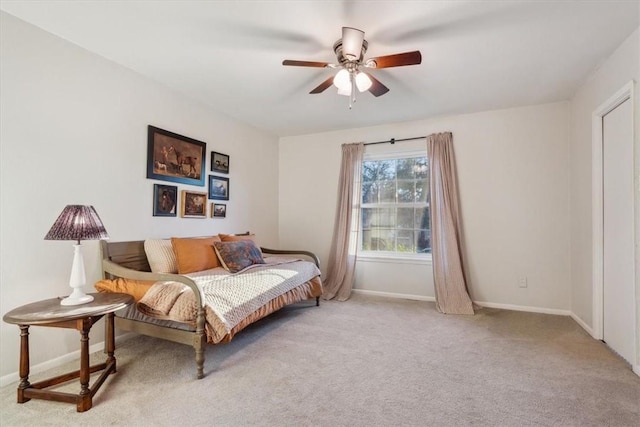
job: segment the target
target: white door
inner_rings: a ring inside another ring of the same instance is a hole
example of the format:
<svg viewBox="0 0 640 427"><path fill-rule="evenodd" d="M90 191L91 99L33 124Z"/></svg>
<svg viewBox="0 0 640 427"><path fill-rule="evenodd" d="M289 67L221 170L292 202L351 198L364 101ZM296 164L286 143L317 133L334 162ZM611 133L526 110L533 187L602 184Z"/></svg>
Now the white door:
<svg viewBox="0 0 640 427"><path fill-rule="evenodd" d="M608 113L603 118L603 235L603 340L616 352L630 363L634 362L635 344L634 282L633 227L633 148L632 115L631 100L627 100Z"/></svg>

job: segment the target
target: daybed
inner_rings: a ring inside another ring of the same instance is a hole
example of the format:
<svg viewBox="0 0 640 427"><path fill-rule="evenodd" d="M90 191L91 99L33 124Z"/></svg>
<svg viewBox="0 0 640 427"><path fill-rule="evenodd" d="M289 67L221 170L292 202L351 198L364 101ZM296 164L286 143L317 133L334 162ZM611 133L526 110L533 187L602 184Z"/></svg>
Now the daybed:
<svg viewBox="0 0 640 427"><path fill-rule="evenodd" d="M171 239L119 242L101 241L103 279L95 284L96 289L101 292L124 292L133 295L137 302L122 313L116 313L116 328L194 346L198 380L204 376L204 351L206 343L216 344L230 341L240 330L283 307L303 300L315 298L318 306L322 288L317 255L307 251L274 250L250 244L226 242L253 240L249 235L221 235L209 238ZM223 252L228 248L235 248L242 245L251 261L241 260L238 266ZM175 256L179 265L178 274L166 271L175 270L174 260L165 261ZM159 246L164 259L157 259Z"/></svg>

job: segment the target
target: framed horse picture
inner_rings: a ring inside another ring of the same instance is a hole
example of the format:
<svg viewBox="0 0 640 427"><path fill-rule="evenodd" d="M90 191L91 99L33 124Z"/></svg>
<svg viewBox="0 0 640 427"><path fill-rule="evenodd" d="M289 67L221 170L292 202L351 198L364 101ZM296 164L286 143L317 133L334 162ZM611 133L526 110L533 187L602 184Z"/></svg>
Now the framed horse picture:
<svg viewBox="0 0 640 427"><path fill-rule="evenodd" d="M153 216L176 217L177 207L177 199L178 191L176 186L158 184L154 184L153 197Z"/></svg>
<svg viewBox="0 0 640 427"><path fill-rule="evenodd" d="M225 218L226 216L226 204L212 203L211 204L211 217L214 218Z"/></svg>
<svg viewBox="0 0 640 427"><path fill-rule="evenodd" d="M207 214L207 193L194 192L186 190L182 190L181 195L181 217L188 218L206 218Z"/></svg>
<svg viewBox="0 0 640 427"><path fill-rule="evenodd" d="M219 172L227 174L229 173L229 166L230 160L229 156L224 154L215 152L211 152L211 172Z"/></svg>
<svg viewBox="0 0 640 427"><path fill-rule="evenodd" d="M229 178L219 176L209 175L209 187L208 198L215 200L229 200Z"/></svg>
<svg viewBox="0 0 640 427"><path fill-rule="evenodd" d="M206 143L149 125L148 130L147 173L147 178L200 186L205 186L205 165Z"/></svg>

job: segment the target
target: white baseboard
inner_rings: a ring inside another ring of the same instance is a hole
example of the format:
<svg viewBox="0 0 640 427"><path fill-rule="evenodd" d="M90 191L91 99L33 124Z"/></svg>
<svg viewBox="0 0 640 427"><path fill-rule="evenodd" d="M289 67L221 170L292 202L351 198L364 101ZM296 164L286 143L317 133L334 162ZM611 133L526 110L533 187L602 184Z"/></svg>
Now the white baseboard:
<svg viewBox="0 0 640 427"><path fill-rule="evenodd" d="M59 357L52 359L30 367L29 372L30 375L40 373L52 368L60 366L68 362L80 359L80 350L77 350ZM0 377L0 387L3 387L12 383L19 381L19 372L14 372ZM105 346L104 341L89 346L89 354L102 350ZM129 332L116 337L116 343L124 341L136 335L136 334Z"/></svg>
<svg viewBox="0 0 640 427"><path fill-rule="evenodd" d="M594 330L588 325L582 319L572 312L571 311L570 315L573 320L586 331L589 335L595 339L598 339L595 335Z"/></svg>
<svg viewBox="0 0 640 427"><path fill-rule="evenodd" d="M572 314L569 310L555 309L542 307L528 306L524 306L508 304L486 302L482 301L474 301L474 303L480 306L490 308L495 308L516 311L520 311L538 313L558 315L569 316Z"/></svg>
<svg viewBox="0 0 640 427"><path fill-rule="evenodd" d="M495 303L478 301L474 301L474 303L480 306L490 308L496 308L509 310L530 312L569 316L573 317L573 313L569 310L553 309L541 307L523 306L507 304ZM360 289L352 289L354 293L400 299L404 299L424 301L435 302L435 297L419 295L385 292ZM587 329L586 325L583 321L578 321L579 324Z"/></svg>
<svg viewBox="0 0 640 427"><path fill-rule="evenodd" d="M635 374L640 377L640 365L636 364L637 365L634 365L632 369Z"/></svg>
<svg viewBox="0 0 640 427"><path fill-rule="evenodd" d="M360 289L353 289L352 291L355 293L361 293L359 294L378 296L390 298L401 299L406 299L413 300L434 302L435 298L434 297L418 295L409 294L405 294L385 292L375 291Z"/></svg>

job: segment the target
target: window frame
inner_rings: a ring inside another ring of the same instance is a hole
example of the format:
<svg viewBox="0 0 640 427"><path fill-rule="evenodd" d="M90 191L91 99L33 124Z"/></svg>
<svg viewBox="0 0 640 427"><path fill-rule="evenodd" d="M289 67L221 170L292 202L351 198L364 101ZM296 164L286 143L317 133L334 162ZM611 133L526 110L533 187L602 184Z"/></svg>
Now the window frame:
<svg viewBox="0 0 640 427"><path fill-rule="evenodd" d="M359 202L359 235L357 253L357 260L368 262L388 262L418 264L432 264L432 253L411 253L392 251L379 251L363 250L363 243L364 235L363 230L362 211L368 204L363 204L361 195ZM422 149L418 149L368 152L364 152L363 163L369 161L375 161L394 160L403 158L422 157L428 157L426 146ZM386 204L395 207L401 206L397 202L391 203L386 202L377 204L381 206ZM359 178L361 191L364 184L364 180L362 175L364 170ZM424 207L430 210L430 202L425 202ZM419 207L422 205L417 203L412 203L412 207Z"/></svg>

